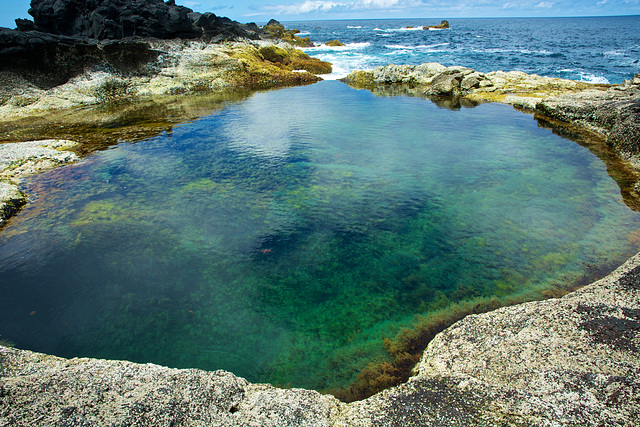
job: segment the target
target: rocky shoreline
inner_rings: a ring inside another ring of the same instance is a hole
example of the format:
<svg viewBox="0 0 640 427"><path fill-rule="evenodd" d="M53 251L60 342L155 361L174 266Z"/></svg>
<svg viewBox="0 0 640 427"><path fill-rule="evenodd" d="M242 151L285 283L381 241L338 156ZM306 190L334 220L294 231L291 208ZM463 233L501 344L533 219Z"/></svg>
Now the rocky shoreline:
<svg viewBox="0 0 640 427"><path fill-rule="evenodd" d="M332 396L302 389L279 389L268 385L252 384L225 371L178 370L147 364L89 359L64 359L0 345L0 426L64 425L297 426L467 426L490 425L519 426L640 426L640 253L610 275L561 298L516 305L477 315L469 315L434 337L409 381L358 402L344 404ZM278 37L291 41L275 40L256 25L245 26L207 14L195 14L170 2L149 0L150 7L165 8L170 19L162 25L164 33L179 37L168 41L135 24L146 11L110 18L111 7L96 15L89 9L62 25L52 0L33 0L40 8L34 23L19 22L19 30L0 29L0 119L6 122L44 115L54 110L166 96L214 93L236 87L261 88L313 83L331 67L293 48L290 41L304 43L272 22ZM640 172L640 73L621 85L596 85L511 72L479 73L469 68L424 64L417 66L390 66L352 73L345 80L348 84L382 94L406 93L425 96L452 109L481 102L501 102L535 114L537 118L601 137L623 158ZM79 145L63 138L0 144L0 226L28 200L17 188L23 176L78 160ZM640 186L636 181L634 195L637 199ZM109 0L122 7L122 0Z"/></svg>

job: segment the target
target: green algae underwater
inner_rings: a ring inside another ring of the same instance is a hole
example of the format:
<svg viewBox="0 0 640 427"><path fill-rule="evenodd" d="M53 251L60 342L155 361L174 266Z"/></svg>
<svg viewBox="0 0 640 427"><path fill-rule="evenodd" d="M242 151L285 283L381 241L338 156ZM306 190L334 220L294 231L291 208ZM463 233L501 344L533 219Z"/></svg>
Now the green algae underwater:
<svg viewBox="0 0 640 427"><path fill-rule="evenodd" d="M117 122L106 120L88 135L86 141L110 139L112 146L89 154L83 162L25 180L23 188L33 200L0 234L0 335L20 347L66 357L82 356L156 363L179 368L226 369L251 381L331 392L346 401L361 398L404 380L432 335L466 314L555 295L604 275L639 250L640 216L623 202L624 170L614 168L618 183L607 174L607 165L590 150L539 125L533 118L504 105L488 104L452 111L421 98L405 96L378 96L334 81L314 85L226 97L189 110L183 124L169 108L161 120L155 107L142 108ZM53 135L82 133L68 128L46 131ZM140 132L135 125L146 121L148 132ZM8 133L19 138L19 128Z"/></svg>

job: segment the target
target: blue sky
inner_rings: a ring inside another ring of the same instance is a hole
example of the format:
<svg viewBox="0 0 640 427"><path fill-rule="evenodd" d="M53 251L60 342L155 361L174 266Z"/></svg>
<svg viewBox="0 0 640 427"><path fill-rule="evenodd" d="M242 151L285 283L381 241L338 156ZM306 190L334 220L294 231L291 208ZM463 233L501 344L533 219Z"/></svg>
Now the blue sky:
<svg viewBox="0 0 640 427"><path fill-rule="evenodd" d="M177 0L176 4L181 4L199 12L210 12L242 22L265 22L272 18L283 21L294 20L397 18L420 18L445 19L467 17L514 17L638 15L640 15L640 0L463 0L233 0ZM30 0L0 0L0 26L15 28L14 18L30 18L27 12L29 8Z"/></svg>

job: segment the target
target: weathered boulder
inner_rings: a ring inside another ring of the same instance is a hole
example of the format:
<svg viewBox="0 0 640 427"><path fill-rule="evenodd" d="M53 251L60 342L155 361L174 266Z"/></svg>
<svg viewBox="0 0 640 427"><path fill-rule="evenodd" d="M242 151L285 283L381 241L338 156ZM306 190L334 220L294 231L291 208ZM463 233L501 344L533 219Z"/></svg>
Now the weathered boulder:
<svg viewBox="0 0 640 427"><path fill-rule="evenodd" d="M442 96L459 94L462 80L463 76L459 73L443 73L434 78L429 88L425 93L431 95L440 95Z"/></svg>
<svg viewBox="0 0 640 427"><path fill-rule="evenodd" d="M0 227L4 225L7 219L16 214L20 209L23 206L27 203L27 196L18 189L16 185L0 181Z"/></svg>
<svg viewBox="0 0 640 427"><path fill-rule="evenodd" d="M493 86L491 81L483 74L468 68L459 66L447 67L437 63L425 63L418 65L389 65L381 67L377 67L370 71L355 71L342 80L348 83L365 82L369 85L384 84L406 84L418 86L426 86L425 93L429 95L442 96L458 95L469 92L476 88Z"/></svg>

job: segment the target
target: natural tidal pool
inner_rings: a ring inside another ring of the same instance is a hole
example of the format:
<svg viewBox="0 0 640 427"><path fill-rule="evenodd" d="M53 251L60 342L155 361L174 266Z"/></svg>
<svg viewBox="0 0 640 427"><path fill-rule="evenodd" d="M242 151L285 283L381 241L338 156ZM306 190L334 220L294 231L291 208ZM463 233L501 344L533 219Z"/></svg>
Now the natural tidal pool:
<svg viewBox="0 0 640 427"><path fill-rule="evenodd" d="M539 126L531 116L494 103L454 111L440 107L426 99L404 96L382 97L335 82L322 82L316 85L262 92L223 105L219 110L138 142L123 142L90 155L85 161L29 179L22 188L34 199L0 234L0 335L20 347L67 357L82 356L149 362L180 368L225 369L253 381L324 390L344 389L370 364L392 361L388 351L402 346L396 342L431 316L453 310L471 310L548 296L599 276L638 251L640 216L623 202L620 187L608 174L604 163L588 149Z"/></svg>

